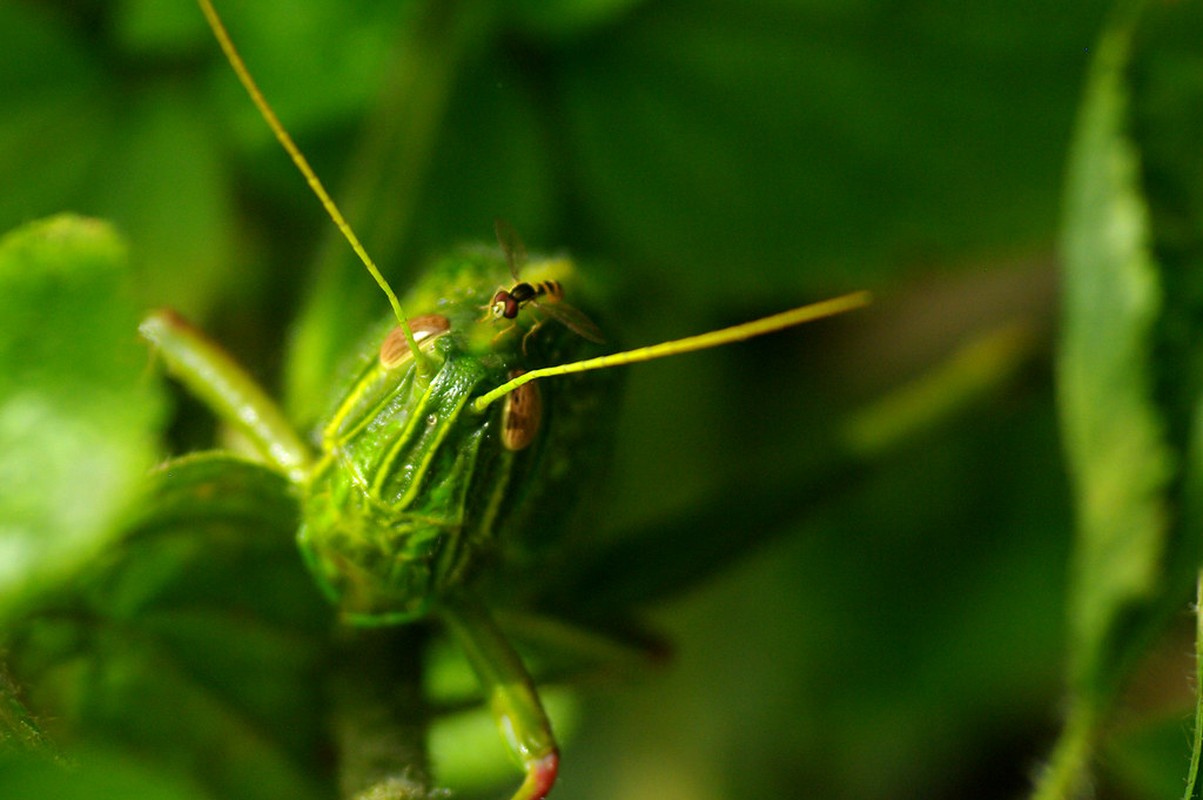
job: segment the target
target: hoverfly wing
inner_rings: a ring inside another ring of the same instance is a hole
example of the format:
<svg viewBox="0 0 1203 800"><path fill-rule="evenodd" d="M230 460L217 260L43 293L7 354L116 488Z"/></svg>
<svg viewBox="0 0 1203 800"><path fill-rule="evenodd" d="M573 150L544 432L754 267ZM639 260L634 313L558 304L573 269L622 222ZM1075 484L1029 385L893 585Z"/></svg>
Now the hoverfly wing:
<svg viewBox="0 0 1203 800"><path fill-rule="evenodd" d="M601 330L589 317L579 310L562 302L552 303L546 302L540 303L534 301L540 310L561 323L578 335L597 344L604 344L606 340Z"/></svg>
<svg viewBox="0 0 1203 800"><path fill-rule="evenodd" d="M499 245L504 255L510 271L516 282L521 280L519 274L527 259L527 253L525 244L514 228L505 220L497 218L494 224L495 234Z"/></svg>
<svg viewBox="0 0 1203 800"><path fill-rule="evenodd" d="M605 344L605 338L598 326L583 313L576 309L561 302L548 302L540 303L532 297L530 301L540 309L563 324L581 337L599 344ZM495 234L513 277L518 284L523 284L519 273L527 259L526 246L516 230L505 220L497 218L494 223Z"/></svg>

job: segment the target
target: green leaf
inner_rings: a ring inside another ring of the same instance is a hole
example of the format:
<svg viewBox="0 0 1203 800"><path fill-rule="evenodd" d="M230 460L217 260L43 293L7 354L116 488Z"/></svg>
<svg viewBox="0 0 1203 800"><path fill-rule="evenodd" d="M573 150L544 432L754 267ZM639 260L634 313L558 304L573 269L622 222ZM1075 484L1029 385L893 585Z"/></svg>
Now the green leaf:
<svg viewBox="0 0 1203 800"><path fill-rule="evenodd" d="M172 461L155 472L147 502L119 549L109 553L77 580L61 600L8 635L14 677L23 684L30 708L58 742L116 747L172 769L188 780L227 800L314 799L329 796L330 764L315 757L327 748L323 672L331 614L294 550L297 509L283 478L262 466L214 453Z"/></svg>
<svg viewBox="0 0 1203 800"><path fill-rule="evenodd" d="M71 578L117 535L115 523L131 501L155 452L154 440L163 407L157 388L146 376L147 353L135 339L138 317L131 297L124 245L107 224L66 215L29 225L0 240L0 487L0 620L8 617Z"/></svg>
<svg viewBox="0 0 1203 800"><path fill-rule="evenodd" d="M1203 181L1203 153L1198 146L1203 126L1203 2L1193 1L1151 5L1142 19L1131 71L1133 136L1140 143L1142 168L1152 223L1153 244L1161 269L1164 302L1157 351L1157 397L1164 412L1171 441L1182 450L1180 476L1177 487L1174 532L1167 551L1164 583L1177 588L1192 579L1196 582L1194 691L1196 707L1191 757L1185 790L1165 779L1163 787L1151 779L1160 774L1172 777L1171 763L1182 763L1180 708L1164 727L1177 741L1165 735L1161 769L1155 763L1141 767L1150 796L1169 796L1180 791L1187 800L1199 797L1199 768L1203 747L1203 694L1200 690L1203 665L1203 630L1199 610L1198 566L1203 548L1203 381ZM1138 763L1139 745L1121 740L1129 754L1108 755L1107 761Z"/></svg>
<svg viewBox="0 0 1203 800"><path fill-rule="evenodd" d="M175 800L205 800L206 796L184 782L170 780L143 764L109 753L95 752L78 759L69 770L48 761L27 756L0 756L0 796L25 800Z"/></svg>
<svg viewBox="0 0 1203 800"><path fill-rule="evenodd" d="M7 3L0 7L0 183L6 190L0 194L0 230L68 208L90 210L72 200L87 183L93 165L103 157L112 119L105 102L109 94L96 62L79 36L57 24L55 17L42 6ZM30 158L32 152L41 152L45 157Z"/></svg>
<svg viewBox="0 0 1203 800"><path fill-rule="evenodd" d="M252 260L245 248L235 248L233 195L220 161L222 138L210 132L204 107L197 102L198 84L180 65L192 59L186 47L212 46L198 9L149 11L150 4L130 0L124 14L105 7L116 18L102 25L87 15L58 14L47 5L7 4L0 10L0 182L7 188L0 200L0 226L6 227L66 209L110 219L126 233L140 273L137 288L146 302L172 305L197 317L239 276L238 267ZM117 41L95 33L96 29L113 34ZM164 72L164 63L176 64L174 71Z"/></svg>
<svg viewBox="0 0 1203 800"><path fill-rule="evenodd" d="M22 751L37 752L49 747L45 734L22 701L19 690L8 674L5 665L0 662L0 754L7 754Z"/></svg>
<svg viewBox="0 0 1203 800"><path fill-rule="evenodd" d="M1035 796L1042 798L1073 796L1084 786L1093 743L1103 713L1144 634L1154 603L1168 591L1163 562L1171 530L1168 493L1176 474L1177 456L1167 438L1167 424L1154 392L1154 358L1163 299L1159 268L1153 256L1150 216L1142 188L1139 151L1129 137L1128 69L1134 32L1144 6L1142 2L1123 2L1097 47L1070 158L1061 246L1064 268L1063 330L1058 365L1060 415L1076 506L1077 537L1070 605L1070 678L1073 695L1068 721Z"/></svg>
<svg viewBox="0 0 1203 800"><path fill-rule="evenodd" d="M174 51L207 44L209 40L208 29L194 5L187 3L161 3L154 0L119 0L112 4L114 21L113 25L115 37L127 50L146 56L169 55Z"/></svg>
<svg viewBox="0 0 1203 800"><path fill-rule="evenodd" d="M512 11L530 31L544 37L567 40L581 36L595 29L615 22L645 3L647 0L511 0Z"/></svg>
<svg viewBox="0 0 1203 800"><path fill-rule="evenodd" d="M1128 103L1125 71L1139 3L1127 3L1124 15L1106 32L1098 48L1071 157L1062 240L1065 279L1063 329L1059 362L1059 397L1066 450L1071 469L1078 516L1078 548L1071 616L1074 684L1078 690L1093 695L1105 687L1117 626L1132 609L1149 601L1158 588L1159 564L1168 525L1165 492L1174 473L1176 459L1164 436L1164 422L1153 397L1152 366L1155 327L1162 304L1160 281L1151 250L1148 210L1140 189L1139 154L1127 135Z"/></svg>
<svg viewBox="0 0 1203 800"><path fill-rule="evenodd" d="M705 1L649 4L611 31L554 53L567 163L608 252L657 265L659 277L669 276L675 292L692 288L725 295L733 273L765 294L785 286L797 292L830 281L833 270L863 277L898 259L897 247L919 249L925 261L1010 239L1052 236L1059 170L1083 53L1050 32L1088 37L1096 24L1099 4L1012 3L1002 7L939 2L906 11L863 3L838 4L765 0L737 3Z"/></svg>
<svg viewBox="0 0 1203 800"><path fill-rule="evenodd" d="M212 133L204 115L176 85L150 85L121 99L117 126L111 133L103 157L93 168L86 202L127 232L139 271L138 290L145 303L171 306L193 318L203 315L248 258L233 245L233 216L226 173L220 160L219 137Z"/></svg>

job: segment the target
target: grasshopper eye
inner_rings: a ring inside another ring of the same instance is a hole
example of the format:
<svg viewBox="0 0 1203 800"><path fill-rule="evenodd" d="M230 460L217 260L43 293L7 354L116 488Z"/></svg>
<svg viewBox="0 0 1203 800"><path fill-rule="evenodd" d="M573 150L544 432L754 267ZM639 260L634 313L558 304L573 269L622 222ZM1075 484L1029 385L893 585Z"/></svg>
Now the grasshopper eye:
<svg viewBox="0 0 1203 800"><path fill-rule="evenodd" d="M394 369L409 359L411 355L404 331L400 326L391 330L381 345L379 357L381 365L386 369ZM415 342L421 342L426 339L444 333L450 329L450 322L447 317L437 314L430 314L411 318L409 322Z"/></svg>
<svg viewBox="0 0 1203 800"><path fill-rule="evenodd" d="M526 383L506 396L501 415L501 441L506 448L512 451L517 451L525 448L531 444L540 427L542 412L541 394L536 383ZM523 374L524 370L514 370L507 375L511 379Z"/></svg>

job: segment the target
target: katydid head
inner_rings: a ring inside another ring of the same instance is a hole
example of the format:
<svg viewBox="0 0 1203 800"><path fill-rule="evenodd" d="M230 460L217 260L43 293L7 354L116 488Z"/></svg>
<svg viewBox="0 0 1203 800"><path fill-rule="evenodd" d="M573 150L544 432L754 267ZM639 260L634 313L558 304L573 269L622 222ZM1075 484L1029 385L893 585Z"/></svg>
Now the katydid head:
<svg viewBox="0 0 1203 800"><path fill-rule="evenodd" d="M478 414L471 409L475 398L541 364L574 363L601 352L597 345L560 326L545 327L524 347L523 336L496 336L492 325L479 321L479 309L506 268L496 252L477 248L454 254L433 265L404 298L408 307L438 309L410 320L416 345L433 367L428 380L420 381L411 348L397 327L392 328L377 351L364 355L337 395L336 408L320 434L321 455L301 489L303 528L298 538L309 566L348 620L361 624L385 624L419 617L478 565L535 537L557 539L555 531L567 524L574 489L602 459L614 410L612 376L594 375L568 377L546 391L533 384L509 391L497 409ZM576 289L576 275L570 261L559 259L541 265L542 274Z"/></svg>

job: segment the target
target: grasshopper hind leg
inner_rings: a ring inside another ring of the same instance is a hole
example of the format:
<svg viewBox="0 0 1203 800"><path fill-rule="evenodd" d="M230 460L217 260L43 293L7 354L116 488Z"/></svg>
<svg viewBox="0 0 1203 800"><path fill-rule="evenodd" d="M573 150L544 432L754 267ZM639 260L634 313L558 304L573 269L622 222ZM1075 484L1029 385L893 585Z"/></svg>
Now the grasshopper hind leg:
<svg viewBox="0 0 1203 800"><path fill-rule="evenodd" d="M462 590L443 601L439 611L442 619L467 658L481 683L488 705L511 755L525 771L525 779L511 800L543 800L554 785L558 773L559 753L550 724L530 675L513 649L484 607Z"/></svg>
<svg viewBox="0 0 1203 800"><path fill-rule="evenodd" d="M553 749L550 753L524 765L526 772L526 779L511 800L543 800L550 791L556 780L558 774L559 760L558 751Z"/></svg>

